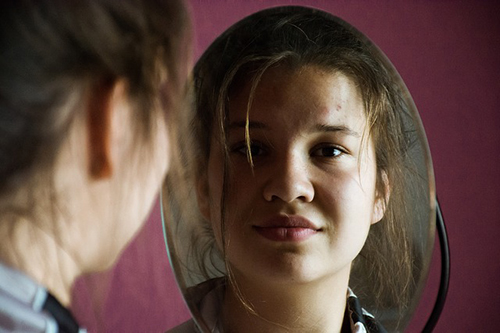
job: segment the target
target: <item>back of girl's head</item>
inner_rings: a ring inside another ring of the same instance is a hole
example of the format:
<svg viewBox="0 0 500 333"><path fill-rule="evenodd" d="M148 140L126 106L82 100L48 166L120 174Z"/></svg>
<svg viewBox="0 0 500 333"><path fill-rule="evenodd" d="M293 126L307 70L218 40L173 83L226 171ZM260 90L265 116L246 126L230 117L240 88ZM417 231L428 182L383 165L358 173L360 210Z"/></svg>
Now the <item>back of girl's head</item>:
<svg viewBox="0 0 500 333"><path fill-rule="evenodd" d="M0 4L0 97L0 201L31 179L35 173L44 172L50 176L56 153L67 132L70 123L85 109L89 94L97 93L109 88L118 78L127 81L128 90L133 106L136 129L139 139L147 140L159 105L172 109L184 88L187 67L185 63L189 45L188 16L182 1L136 0L115 1L111 0L70 1L58 0L26 0L16 1L6 0ZM174 117L176 113L165 116Z"/></svg>

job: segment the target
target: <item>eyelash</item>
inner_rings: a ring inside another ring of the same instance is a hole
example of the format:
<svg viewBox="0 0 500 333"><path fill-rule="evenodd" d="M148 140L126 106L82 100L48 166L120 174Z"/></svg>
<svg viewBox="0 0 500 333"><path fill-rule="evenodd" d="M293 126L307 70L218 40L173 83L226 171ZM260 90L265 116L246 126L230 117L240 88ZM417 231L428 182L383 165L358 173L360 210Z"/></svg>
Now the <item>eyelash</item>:
<svg viewBox="0 0 500 333"><path fill-rule="evenodd" d="M345 149L339 146L330 144L321 144L313 148L310 154L312 156L314 156L326 158L338 158L342 156L343 155L348 153ZM335 155L330 154L326 155L321 154L317 154L317 152L324 152L325 148L326 149L339 152Z"/></svg>
<svg viewBox="0 0 500 333"><path fill-rule="evenodd" d="M231 152L233 152L238 153L242 155L247 156L247 148L248 148L246 143L238 143L231 148ZM260 143L256 142L252 142L250 145L250 149L251 151L255 148L259 149L262 153L257 155L253 152L251 153L252 157L256 157L261 156L264 154L266 154L266 150L265 149Z"/></svg>

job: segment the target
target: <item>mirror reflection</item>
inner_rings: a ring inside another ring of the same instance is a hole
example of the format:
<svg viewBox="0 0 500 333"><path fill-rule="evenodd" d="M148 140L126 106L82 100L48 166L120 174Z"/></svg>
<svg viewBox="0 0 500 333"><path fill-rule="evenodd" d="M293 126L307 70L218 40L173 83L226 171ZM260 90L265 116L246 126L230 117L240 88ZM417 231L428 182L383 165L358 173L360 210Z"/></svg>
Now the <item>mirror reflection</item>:
<svg viewBox="0 0 500 333"><path fill-rule="evenodd" d="M375 332L403 330L417 303L427 275L434 234L434 185L429 152L417 111L402 80L384 55L364 36L341 19L314 9L298 7L282 7L259 12L242 20L219 37L202 56L195 68L195 108L182 133L193 133L183 139L182 175L190 190L185 192L169 180L165 183L163 207L170 258L180 286L195 319L173 330L180 332L278 332L282 331Z"/></svg>

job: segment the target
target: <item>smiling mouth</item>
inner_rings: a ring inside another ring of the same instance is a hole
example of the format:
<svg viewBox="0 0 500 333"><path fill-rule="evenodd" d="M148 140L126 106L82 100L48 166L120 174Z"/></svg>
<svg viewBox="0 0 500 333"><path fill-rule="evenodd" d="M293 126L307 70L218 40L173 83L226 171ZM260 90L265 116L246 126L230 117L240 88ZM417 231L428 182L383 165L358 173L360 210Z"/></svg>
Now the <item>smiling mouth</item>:
<svg viewBox="0 0 500 333"><path fill-rule="evenodd" d="M322 231L322 229L318 228L311 222L307 219L303 217L295 215L291 216L285 215L277 215L263 222L261 225L253 226L254 230L263 237L272 241L283 242L299 242L304 241Z"/></svg>
<svg viewBox="0 0 500 333"><path fill-rule="evenodd" d="M261 236L273 241L284 242L298 242L303 241L307 239L321 231L309 228L293 227L253 227Z"/></svg>

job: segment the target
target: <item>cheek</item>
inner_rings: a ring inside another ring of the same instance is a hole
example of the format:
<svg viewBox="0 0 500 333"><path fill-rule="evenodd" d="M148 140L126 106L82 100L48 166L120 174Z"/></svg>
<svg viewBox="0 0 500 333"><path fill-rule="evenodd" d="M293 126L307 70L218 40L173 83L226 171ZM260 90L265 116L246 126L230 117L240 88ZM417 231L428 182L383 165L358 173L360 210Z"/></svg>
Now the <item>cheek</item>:
<svg viewBox="0 0 500 333"><path fill-rule="evenodd" d="M257 185L253 177L243 177L240 175L231 175L225 190L223 182L223 167L219 160L215 158L209 162L208 171L208 179L209 191L208 189L210 225L214 233L215 238L220 249L222 249L223 238L228 244L232 244L232 253L234 250L234 246L240 245L244 242L241 232L244 229L242 225L252 214L255 201L253 199L256 192ZM221 219L221 199L225 195L224 210L224 225Z"/></svg>
<svg viewBox="0 0 500 333"><path fill-rule="evenodd" d="M206 222L209 223L214 233L217 243L221 246L221 201L223 194L223 166L220 162L221 158L218 153L214 156L211 154L208 165L207 172L207 178L206 201L208 211L206 216L210 220Z"/></svg>
<svg viewBox="0 0 500 333"><path fill-rule="evenodd" d="M323 203L324 213L330 223L331 251L337 256L346 260L351 261L357 256L363 247L370 229L373 209L373 204L372 195L366 192L366 188L360 186L359 178L351 176L332 179L332 182L323 186L324 196L325 199Z"/></svg>
<svg viewBox="0 0 500 333"><path fill-rule="evenodd" d="M338 224L347 223L359 225L362 224L370 225L372 214L374 208L375 186L375 180L371 177L368 178L363 176L360 180L360 175L356 169L354 172L344 172L331 175L320 184L316 191L317 199L321 198L322 205L326 215L332 219L332 223Z"/></svg>
<svg viewBox="0 0 500 333"><path fill-rule="evenodd" d="M132 209L136 210L124 218L132 219L130 228L134 228L134 234L143 225L147 218L158 195L160 188L169 168L170 160L170 139L168 135L167 127L163 121L158 121L158 126L155 135L151 141L142 143L143 147L136 147L132 149L137 149L138 153L133 155L137 159L136 163L130 163L136 166L130 173L131 180L134 184L134 198L126 205L125 210ZM131 188L126 191L131 196Z"/></svg>
<svg viewBox="0 0 500 333"><path fill-rule="evenodd" d="M143 148L147 151L151 152L151 158L146 156L142 157L144 167L140 171L146 178L140 186L147 192L144 196L145 200L150 200L156 196L169 169L171 157L171 149L169 132L166 125L163 121L159 121L156 136L152 142L146 143L147 147Z"/></svg>
<svg viewBox="0 0 500 333"><path fill-rule="evenodd" d="M172 152L171 147L171 143L170 134L167 127L165 125L164 130L162 130L159 136L161 142L160 143L159 147L161 147L160 154L160 159L163 166L163 175L165 175L169 169L170 165L171 156Z"/></svg>
<svg viewBox="0 0 500 333"><path fill-rule="evenodd" d="M164 120L160 119L157 123L158 127L153 147L155 156L155 161L161 180L165 175L168 170L170 165L171 155L171 143L170 132Z"/></svg>

